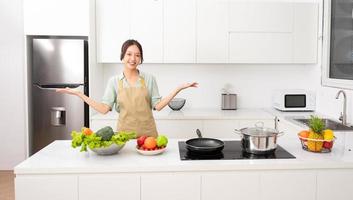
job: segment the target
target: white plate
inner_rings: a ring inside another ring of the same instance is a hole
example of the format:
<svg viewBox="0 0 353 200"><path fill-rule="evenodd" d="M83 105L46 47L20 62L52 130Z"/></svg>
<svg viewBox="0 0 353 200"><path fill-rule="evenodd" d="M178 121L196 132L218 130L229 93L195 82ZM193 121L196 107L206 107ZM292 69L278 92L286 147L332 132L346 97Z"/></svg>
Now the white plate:
<svg viewBox="0 0 353 200"><path fill-rule="evenodd" d="M153 155L157 155L163 153L165 151L166 147L162 149L153 150L149 151L145 150L141 150L137 148L136 149L137 152L143 155L147 155L148 156Z"/></svg>

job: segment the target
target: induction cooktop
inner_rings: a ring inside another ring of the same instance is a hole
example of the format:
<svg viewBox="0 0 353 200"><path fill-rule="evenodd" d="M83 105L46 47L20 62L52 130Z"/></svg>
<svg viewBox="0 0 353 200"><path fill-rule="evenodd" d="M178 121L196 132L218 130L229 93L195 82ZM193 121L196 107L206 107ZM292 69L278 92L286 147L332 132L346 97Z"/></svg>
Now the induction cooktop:
<svg viewBox="0 0 353 200"><path fill-rule="evenodd" d="M241 141L224 141L224 148L221 152L214 154L200 154L191 152L186 149L186 145L184 141L179 141L178 144L179 148L180 158L182 160L222 160L245 159L294 159L295 157L279 145L277 145L277 147L275 151L271 153L263 155L257 155L248 153L242 150L241 143Z"/></svg>

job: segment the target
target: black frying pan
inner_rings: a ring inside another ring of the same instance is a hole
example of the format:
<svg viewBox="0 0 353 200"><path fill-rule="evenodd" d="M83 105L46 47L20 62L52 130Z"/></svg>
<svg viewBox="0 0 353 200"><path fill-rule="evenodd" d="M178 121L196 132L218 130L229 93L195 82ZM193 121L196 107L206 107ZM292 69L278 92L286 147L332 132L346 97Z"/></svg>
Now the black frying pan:
<svg viewBox="0 0 353 200"><path fill-rule="evenodd" d="M220 140L211 138L203 138L199 129L197 129L196 132L197 132L198 138L196 138L190 139L186 141L186 148L190 151L194 153L217 153L223 150L224 146L224 142Z"/></svg>

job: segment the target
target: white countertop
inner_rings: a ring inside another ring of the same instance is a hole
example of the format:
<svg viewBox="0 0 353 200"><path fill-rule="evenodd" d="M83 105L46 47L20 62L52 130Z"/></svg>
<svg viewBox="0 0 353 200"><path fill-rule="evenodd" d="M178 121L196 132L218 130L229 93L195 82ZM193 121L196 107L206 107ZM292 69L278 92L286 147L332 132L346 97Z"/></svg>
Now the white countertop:
<svg viewBox="0 0 353 200"><path fill-rule="evenodd" d="M154 118L157 119L245 119L243 120L252 119L274 119L273 115L263 109L246 109L228 110L224 110L213 108L209 108L187 109L183 109L180 111L174 111L168 108L166 108L161 111L153 111ZM116 120L118 117L118 113L114 111L104 114L96 114L90 117L93 120Z"/></svg>
<svg viewBox="0 0 353 200"><path fill-rule="evenodd" d="M234 160L214 160L184 161L180 160L177 139L170 139L167 149L164 153L156 156L146 156L138 154L135 149L136 141L134 140L128 142L125 146L118 154L110 156L99 156L92 152L79 152L79 148L72 149L70 141L55 141L46 147L15 167L15 174L19 175L23 174L49 174L72 173L78 174L87 173L113 173L128 172L132 173L139 172L164 172L187 171L207 171L252 170L287 169L311 169L334 168L353 168L353 153L344 150L342 146L338 145L334 147L332 153L313 153L302 150L299 140L291 141L283 139L278 140L281 146L296 157L296 159L278 159Z"/></svg>

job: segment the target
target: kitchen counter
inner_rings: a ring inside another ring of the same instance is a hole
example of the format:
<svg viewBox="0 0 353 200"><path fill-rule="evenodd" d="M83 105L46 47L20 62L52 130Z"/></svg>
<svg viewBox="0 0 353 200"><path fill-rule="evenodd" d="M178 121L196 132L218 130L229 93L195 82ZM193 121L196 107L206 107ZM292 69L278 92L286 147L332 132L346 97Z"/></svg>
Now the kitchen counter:
<svg viewBox="0 0 353 200"><path fill-rule="evenodd" d="M138 154L135 148L136 141L129 141L126 145L117 155L109 156L99 156L92 152L79 152L79 149L72 149L70 141L56 141L15 167L15 175L30 174L87 173L98 173L141 172L162 172L185 171L216 171L239 170L287 169L304 169L353 168L353 153L344 150L341 145L337 144L331 153L313 153L302 150L300 145L299 140L292 141L278 140L281 146L296 157L296 159L269 159L247 160L218 160L196 161L181 161L179 155L177 139L170 139L169 145L164 153L156 156L145 156Z"/></svg>
<svg viewBox="0 0 353 200"><path fill-rule="evenodd" d="M262 109L246 109L228 110L224 110L213 108L183 109L179 111L174 111L168 108L165 108L161 111L153 111L154 118L158 120L159 119L250 119L248 120L254 119L258 120L259 119L272 119L275 117L268 112ZM95 114L90 118L93 120L114 120L118 119L118 112L112 111L104 115L102 114Z"/></svg>

